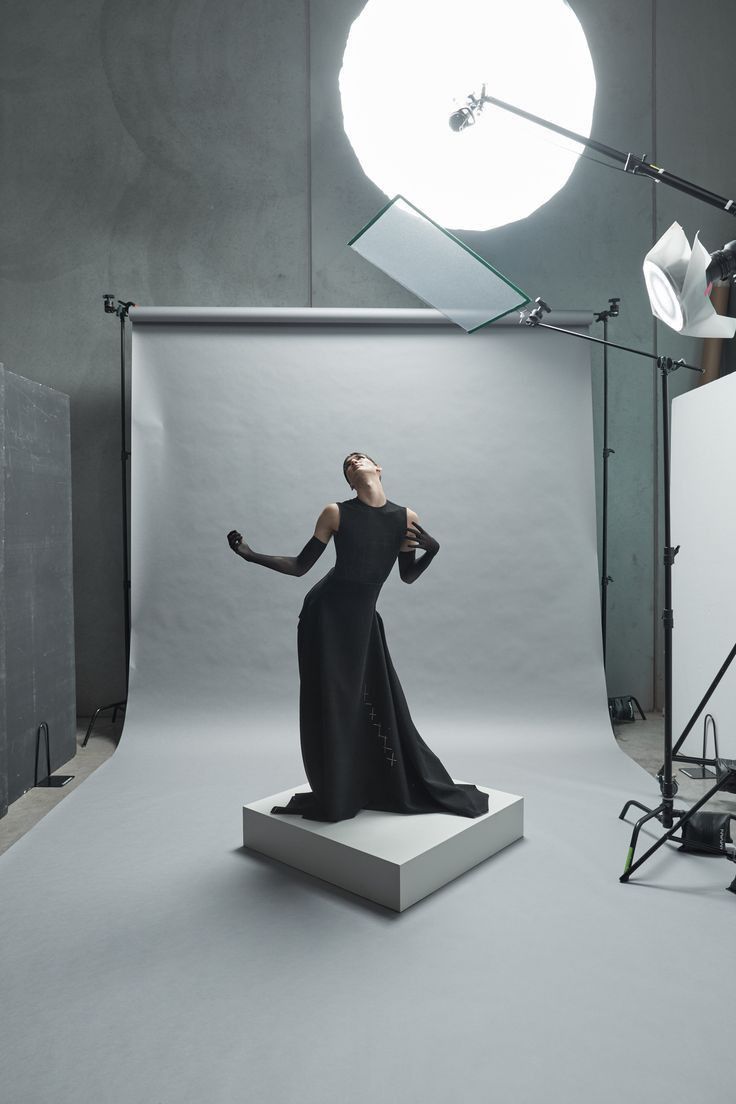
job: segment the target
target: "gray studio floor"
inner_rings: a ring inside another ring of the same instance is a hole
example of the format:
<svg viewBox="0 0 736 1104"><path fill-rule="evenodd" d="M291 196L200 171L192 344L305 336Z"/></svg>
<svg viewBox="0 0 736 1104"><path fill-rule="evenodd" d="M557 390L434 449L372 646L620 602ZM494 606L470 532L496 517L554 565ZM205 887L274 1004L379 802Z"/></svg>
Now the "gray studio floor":
<svg viewBox="0 0 736 1104"><path fill-rule="evenodd" d="M53 773L74 775L73 779L63 788L30 790L10 806L6 817L0 820L0 855L7 850L45 816L47 812L84 781L103 763L113 755L123 729L123 720L119 718L114 725L108 718L98 720L86 747L81 747L90 719L80 717L77 730L77 755ZM661 713L649 713L645 722L638 719L634 724L615 726L614 730L619 747L654 777L662 764L664 723ZM677 768L676 775L682 804L693 804L706 790L710 783L690 779ZM736 795L718 795L707 806L713 810L736 811ZM696 754L697 739L691 736L688 748L690 754ZM650 800L655 801L657 791L654 786Z"/></svg>
<svg viewBox="0 0 736 1104"><path fill-rule="evenodd" d="M525 799L525 838L399 915L241 847L241 803L284 789L284 780L301 777L291 714L253 715L236 727L211 712L168 719L135 698L115 755L116 731L102 725L67 770L96 775L73 799L41 792L20 800L0 829L18 836L2 857L0 984L4 997L0 1049L5 1097L17 1104L103 1100L108 1104L231 1104L265 1099L313 1104L374 1104L376 1099L434 1104L457 1096L527 1104L614 1104L626 1101L672 1104L727 1099L732 1070L730 1002L733 955L733 864L664 850L626 890L618 882L631 829L616 819L624 799L655 800L657 783L614 743L606 716L573 717L563 725L436 718L424 728L462 779L490 780ZM651 771L659 766L659 721L629 725L622 736ZM684 1031L687 1061L666 1060L683 1036L683 1008L699 1009Z"/></svg>

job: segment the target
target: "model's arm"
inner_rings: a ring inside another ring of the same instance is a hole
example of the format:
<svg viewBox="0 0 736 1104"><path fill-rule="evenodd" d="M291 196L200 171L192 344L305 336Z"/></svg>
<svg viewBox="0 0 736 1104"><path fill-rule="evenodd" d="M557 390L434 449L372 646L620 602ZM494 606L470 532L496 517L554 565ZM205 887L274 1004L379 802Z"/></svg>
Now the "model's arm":
<svg viewBox="0 0 736 1104"><path fill-rule="evenodd" d="M331 503L323 509L317 521L314 534L297 556L280 556L260 554L251 549L237 530L232 530L227 536L228 542L232 550L248 562L259 564L282 573L299 577L309 571L324 550L331 537L339 526L339 509L336 503Z"/></svg>
<svg viewBox="0 0 736 1104"><path fill-rule="evenodd" d="M419 523L417 514L411 509L407 507L407 521L408 525L405 539L402 543L398 556L400 577L405 583L412 583L425 571L440 548L439 544ZM423 553L417 560L416 555L416 549L422 549Z"/></svg>

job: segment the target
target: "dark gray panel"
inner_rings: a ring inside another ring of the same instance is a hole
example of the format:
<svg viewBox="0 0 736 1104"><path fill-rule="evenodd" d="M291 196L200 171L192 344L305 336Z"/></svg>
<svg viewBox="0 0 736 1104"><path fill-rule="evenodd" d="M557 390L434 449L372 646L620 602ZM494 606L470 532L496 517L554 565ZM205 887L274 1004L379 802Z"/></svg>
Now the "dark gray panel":
<svg viewBox="0 0 736 1104"><path fill-rule="evenodd" d="M4 430L5 440L3 473L5 518L4 571L5 696L7 743L7 797L10 803L33 785L37 726L44 720L50 728L52 771L75 754L75 715L69 406L69 397L9 372L4 372ZM43 764L38 771L42 778L46 774Z"/></svg>
<svg viewBox="0 0 736 1104"><path fill-rule="evenodd" d="M736 369L736 342L732 341L724 341L722 346L721 369L721 375L725 375L733 373ZM736 285L732 284L729 292L728 311L729 316L736 317Z"/></svg>
<svg viewBox="0 0 736 1104"><path fill-rule="evenodd" d="M0 818L6 814L8 805L7 794L7 747L6 702L5 626L6 622L5 595L5 481L4 475L5 459L5 420L2 414L5 408L5 370L0 364Z"/></svg>

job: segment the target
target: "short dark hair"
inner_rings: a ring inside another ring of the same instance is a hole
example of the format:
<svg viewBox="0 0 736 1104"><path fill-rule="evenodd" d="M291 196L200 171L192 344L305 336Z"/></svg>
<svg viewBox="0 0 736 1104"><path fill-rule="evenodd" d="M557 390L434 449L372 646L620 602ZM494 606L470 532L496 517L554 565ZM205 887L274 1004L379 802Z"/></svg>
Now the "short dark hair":
<svg viewBox="0 0 736 1104"><path fill-rule="evenodd" d="M377 466L378 466L376 461L366 453L354 451L349 454L346 457L343 463L343 474L351 487L347 473L347 466L350 459L357 455L364 456Z"/></svg>

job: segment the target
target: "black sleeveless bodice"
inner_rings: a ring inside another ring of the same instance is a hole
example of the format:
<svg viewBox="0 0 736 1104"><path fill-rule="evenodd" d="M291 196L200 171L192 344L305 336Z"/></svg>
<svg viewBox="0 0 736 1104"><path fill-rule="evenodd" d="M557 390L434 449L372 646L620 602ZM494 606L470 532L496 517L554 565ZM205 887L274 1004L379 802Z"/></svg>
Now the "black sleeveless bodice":
<svg viewBox="0 0 736 1104"><path fill-rule="evenodd" d="M340 527L334 538L337 556L334 571L335 578L382 587L391 570L406 532L406 508L388 501L381 507L369 506L360 499L356 498L338 504L340 512Z"/></svg>
<svg viewBox="0 0 736 1104"><path fill-rule="evenodd" d="M296 813L312 820L335 821L354 817L362 808L407 814L443 812L474 818L488 812L488 795L471 784L455 783L415 728L386 644L384 624L375 607L379 593L396 560L407 529L406 508L389 501L375 508L356 498L339 503L340 524L335 536L336 564L306 595L300 612L297 636L300 680L299 720L302 756L311 792L294 794L287 806L272 808L273 813Z"/></svg>

